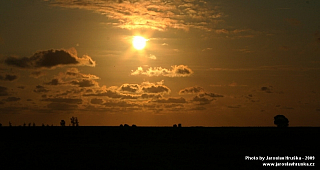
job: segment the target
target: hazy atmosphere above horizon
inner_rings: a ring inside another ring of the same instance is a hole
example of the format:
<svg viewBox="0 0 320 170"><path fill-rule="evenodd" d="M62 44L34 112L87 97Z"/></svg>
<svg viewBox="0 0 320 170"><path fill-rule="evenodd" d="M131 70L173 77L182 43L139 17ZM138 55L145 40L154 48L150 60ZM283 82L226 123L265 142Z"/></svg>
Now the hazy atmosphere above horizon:
<svg viewBox="0 0 320 170"><path fill-rule="evenodd" d="M289 120L289 126L320 126L320 0L249 0L243 1L229 0L27 0L0 1L0 122L4 126L8 126L9 121L16 126L31 122L48 124L59 125L60 120L65 119L68 125L71 116L78 117L80 126L117 126L121 124L135 124L139 126L169 126L180 123L184 126L275 126L272 119L277 115L285 115Z"/></svg>

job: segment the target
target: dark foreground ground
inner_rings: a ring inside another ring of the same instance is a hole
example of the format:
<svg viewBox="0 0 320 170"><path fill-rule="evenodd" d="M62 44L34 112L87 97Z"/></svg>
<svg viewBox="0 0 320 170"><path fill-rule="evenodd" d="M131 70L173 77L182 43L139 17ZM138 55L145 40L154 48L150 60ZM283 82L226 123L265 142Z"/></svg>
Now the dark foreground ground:
<svg viewBox="0 0 320 170"><path fill-rule="evenodd" d="M0 166L6 169L24 169L31 167L45 169L231 169L263 169L262 161L258 160L245 160L245 156L264 156L262 157L271 156L298 156L304 158L307 156L314 156L316 160L276 161L263 161L266 162L298 162L316 163L320 158L320 138L320 128L302 127L277 128L265 127L252 127L248 128L230 127L184 127L180 128L164 127L0 127ZM315 164L317 167L297 167L300 169L312 169L319 168L320 164ZM266 169L273 169L271 166Z"/></svg>

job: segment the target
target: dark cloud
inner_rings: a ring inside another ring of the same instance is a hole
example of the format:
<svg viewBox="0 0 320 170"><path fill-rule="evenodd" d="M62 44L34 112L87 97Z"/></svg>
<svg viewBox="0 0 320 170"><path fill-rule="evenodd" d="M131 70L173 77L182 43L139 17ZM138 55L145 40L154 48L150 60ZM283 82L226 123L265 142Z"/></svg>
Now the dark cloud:
<svg viewBox="0 0 320 170"><path fill-rule="evenodd" d="M138 106L137 104L131 103L125 101L119 100L121 101L112 100L114 101L108 101L103 104L105 107L131 107Z"/></svg>
<svg viewBox="0 0 320 170"><path fill-rule="evenodd" d="M45 73L41 71L35 71L31 72L31 75L29 76L36 78L38 78L45 75Z"/></svg>
<svg viewBox="0 0 320 170"><path fill-rule="evenodd" d="M51 90L49 90L44 87L45 86L37 85L35 89L33 91L37 93L44 93L49 91Z"/></svg>
<svg viewBox="0 0 320 170"><path fill-rule="evenodd" d="M18 101L21 99L17 97L9 97L6 99L1 100L7 102L13 102Z"/></svg>
<svg viewBox="0 0 320 170"><path fill-rule="evenodd" d="M268 86L270 87L261 87L261 91L263 91L267 93L272 93L272 86Z"/></svg>
<svg viewBox="0 0 320 170"><path fill-rule="evenodd" d="M49 101L55 103L62 103L77 104L82 104L82 99L78 99L66 98L46 98L48 99L43 99L40 101Z"/></svg>
<svg viewBox="0 0 320 170"><path fill-rule="evenodd" d="M229 108L236 109L241 107L241 105L234 105L230 106L226 106Z"/></svg>
<svg viewBox="0 0 320 170"><path fill-rule="evenodd" d="M167 87L163 85L151 85L153 86L143 87L142 90L144 93L169 93L170 91L171 90Z"/></svg>
<svg viewBox="0 0 320 170"><path fill-rule="evenodd" d="M24 86L19 86L16 88L24 89L26 87Z"/></svg>
<svg viewBox="0 0 320 170"><path fill-rule="evenodd" d="M54 103L49 103L47 106L48 109L55 110L62 110L60 111L69 110L73 110L78 108L78 105L72 104L62 103L52 102Z"/></svg>
<svg viewBox="0 0 320 170"><path fill-rule="evenodd" d="M192 94L197 93L204 92L204 89L201 87L188 87L179 91L179 94Z"/></svg>
<svg viewBox="0 0 320 170"><path fill-rule="evenodd" d="M106 96L110 98L121 98L123 95L120 94L115 91L108 90L104 92L93 93L89 94L84 94L84 96Z"/></svg>
<svg viewBox="0 0 320 170"><path fill-rule="evenodd" d="M70 82L70 84L77 85L80 87L87 87L98 86L98 83L96 81L89 79L81 79L83 80L78 81L80 80L75 80Z"/></svg>
<svg viewBox="0 0 320 170"><path fill-rule="evenodd" d="M210 99L203 97L195 96L191 101L195 102L199 102L200 105L210 104L214 99Z"/></svg>
<svg viewBox="0 0 320 170"><path fill-rule="evenodd" d="M121 86L119 90L124 92L128 92L135 93L140 91L140 86L137 84L125 84L121 85Z"/></svg>
<svg viewBox="0 0 320 170"><path fill-rule="evenodd" d="M4 77L0 75L0 80L7 81L12 81L18 78L16 75L10 75L6 74L5 77Z"/></svg>
<svg viewBox="0 0 320 170"><path fill-rule="evenodd" d="M150 67L148 70L144 71L142 67L138 67L138 69L134 71L132 71L131 75L146 75L151 77L154 76L158 76L175 77L185 77L190 76L194 73L193 72L188 66L182 65L175 65L170 67L172 67L171 71L170 69L168 69L160 67L153 67L155 68Z"/></svg>
<svg viewBox="0 0 320 170"><path fill-rule="evenodd" d="M28 69L47 68L52 68L57 66L66 65L80 65L95 66L95 62L88 56L84 56L80 58L77 57L75 49L67 50L55 50L51 49L53 50L42 51L36 52L33 56L29 57L17 58L13 57L9 57L5 59L5 63L8 65L17 67L22 68Z"/></svg>
<svg viewBox="0 0 320 170"><path fill-rule="evenodd" d="M153 102L162 103L187 103L187 102L184 98L180 97L181 98L175 98L161 99L155 101Z"/></svg>
<svg viewBox="0 0 320 170"><path fill-rule="evenodd" d="M8 96L8 89L5 87L0 86L0 96Z"/></svg>
<svg viewBox="0 0 320 170"><path fill-rule="evenodd" d="M198 95L200 96L198 97L202 97L207 96L214 98L217 97L225 97L222 95L211 93L202 93Z"/></svg>
<svg viewBox="0 0 320 170"><path fill-rule="evenodd" d="M104 102L103 99L93 98L95 99L91 99L91 103L94 104L102 104Z"/></svg>
<svg viewBox="0 0 320 170"><path fill-rule="evenodd" d="M154 95L156 94L143 94L142 93L141 98L145 99L150 98L157 98L158 99L163 97L159 94Z"/></svg>
<svg viewBox="0 0 320 170"><path fill-rule="evenodd" d="M191 110L206 110L206 108L204 107L199 107L201 106L193 108L189 109Z"/></svg>
<svg viewBox="0 0 320 170"><path fill-rule="evenodd" d="M59 84L59 79L53 79L49 82L43 84L50 85L59 85L60 83Z"/></svg>

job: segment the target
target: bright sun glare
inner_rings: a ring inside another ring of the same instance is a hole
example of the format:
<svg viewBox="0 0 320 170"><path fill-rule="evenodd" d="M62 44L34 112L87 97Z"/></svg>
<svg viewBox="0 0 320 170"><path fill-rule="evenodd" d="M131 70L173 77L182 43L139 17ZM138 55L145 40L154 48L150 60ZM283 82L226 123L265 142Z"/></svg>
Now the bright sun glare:
<svg viewBox="0 0 320 170"><path fill-rule="evenodd" d="M138 50L139 50L143 49L146 45L146 41L147 41L144 37L138 36L134 36L133 39L132 43L134 48Z"/></svg>

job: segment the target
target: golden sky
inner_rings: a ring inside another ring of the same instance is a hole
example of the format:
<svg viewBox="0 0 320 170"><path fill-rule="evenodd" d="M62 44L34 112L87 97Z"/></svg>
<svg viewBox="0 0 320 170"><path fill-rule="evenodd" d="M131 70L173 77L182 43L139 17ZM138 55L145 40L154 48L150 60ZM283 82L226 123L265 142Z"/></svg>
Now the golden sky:
<svg viewBox="0 0 320 170"><path fill-rule="evenodd" d="M285 115L289 120L289 126L320 126L320 0L293 0L289 1L267 0L238 1L234 0L87 0L35 0L29 1L11 0L0 2L0 123L7 127L9 121L14 125L20 125L31 122L58 125L62 118L68 122L70 117L78 117L80 125L95 126L110 126L124 124L143 126L169 126L180 123L184 126L274 126L273 117L279 114ZM134 48L132 42L135 36L145 37L145 47L140 50Z"/></svg>

